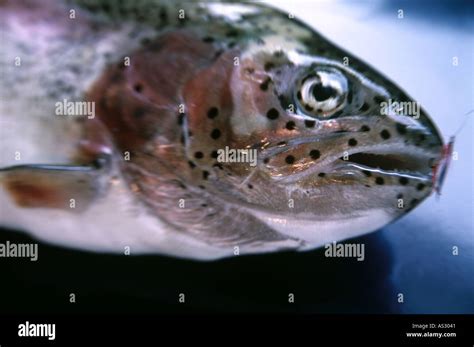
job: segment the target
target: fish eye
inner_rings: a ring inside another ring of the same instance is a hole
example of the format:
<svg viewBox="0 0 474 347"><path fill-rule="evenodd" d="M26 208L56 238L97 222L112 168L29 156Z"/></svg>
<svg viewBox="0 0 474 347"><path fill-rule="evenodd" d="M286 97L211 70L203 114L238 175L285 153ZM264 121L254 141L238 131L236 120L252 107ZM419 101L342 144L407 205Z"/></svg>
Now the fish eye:
<svg viewBox="0 0 474 347"><path fill-rule="evenodd" d="M348 87L348 82L344 75L338 71L333 69L321 70L312 72L306 75L299 83L296 94L298 109L302 112L307 115L325 118L331 117L336 112L340 110L345 106Z"/></svg>

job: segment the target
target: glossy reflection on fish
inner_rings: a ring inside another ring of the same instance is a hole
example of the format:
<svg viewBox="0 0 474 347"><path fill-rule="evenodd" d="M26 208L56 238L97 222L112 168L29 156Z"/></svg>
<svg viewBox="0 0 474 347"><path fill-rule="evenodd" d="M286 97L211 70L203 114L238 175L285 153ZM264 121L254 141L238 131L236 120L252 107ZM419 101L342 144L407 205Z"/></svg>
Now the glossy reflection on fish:
<svg viewBox="0 0 474 347"><path fill-rule="evenodd" d="M77 10L85 19L83 33L77 34L77 29L65 29L68 35L97 36L103 39L91 46L123 40L126 51L117 52L85 74L93 82L79 90L83 100L96 104L96 117L73 123L79 132L77 149L71 157L71 166L24 165L3 170L6 190L26 219L33 207L48 207L42 215L61 210L61 218L69 220L69 237L64 237L14 220L9 223L53 242L90 249L121 252L124 245L131 244L137 253L150 252L200 259L212 259L230 255L290 249L307 250L376 230L411 210L432 192L432 170L440 160L443 141L425 111L399 88L371 67L326 40L305 24L271 8L253 4L193 3L162 5L155 1L131 4L126 8L105 0L101 8L82 0ZM97 218L86 242L71 225L84 219ZM109 238L104 229L109 229L116 210L123 221ZM72 212L67 203L71 191L84 208ZM13 7L9 15L21 22L20 9ZM82 185L92 187L87 194L75 184L78 174ZM74 68L85 69L86 57ZM147 15L151 9L160 14L159 18ZM37 188L29 177L40 177ZM251 154L255 154L256 164L250 161ZM34 213L34 220L44 218Z"/></svg>

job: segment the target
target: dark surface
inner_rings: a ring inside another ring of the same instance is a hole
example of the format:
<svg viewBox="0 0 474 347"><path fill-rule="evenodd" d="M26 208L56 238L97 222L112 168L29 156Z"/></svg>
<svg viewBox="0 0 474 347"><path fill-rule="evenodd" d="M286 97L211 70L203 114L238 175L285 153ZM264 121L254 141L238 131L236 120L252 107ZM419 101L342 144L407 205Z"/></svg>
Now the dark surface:
<svg viewBox="0 0 474 347"><path fill-rule="evenodd" d="M75 251L39 243L37 262L24 258L0 258L1 287L0 292L0 313L117 312L152 312L157 313L180 312L284 312L339 313L393 313L396 305L396 293L389 280L392 264L391 252L381 233L374 233L348 242L365 242L365 260L360 262L353 258L325 258L324 249L303 253L281 253L252 256L242 256L211 262L198 262L158 256L134 256L106 255ZM30 243L35 241L24 234L2 229L0 233L0 242ZM178 293L186 293L186 304L178 304ZM295 293L295 304L288 304L288 293ZM76 294L76 304L69 303L69 293Z"/></svg>

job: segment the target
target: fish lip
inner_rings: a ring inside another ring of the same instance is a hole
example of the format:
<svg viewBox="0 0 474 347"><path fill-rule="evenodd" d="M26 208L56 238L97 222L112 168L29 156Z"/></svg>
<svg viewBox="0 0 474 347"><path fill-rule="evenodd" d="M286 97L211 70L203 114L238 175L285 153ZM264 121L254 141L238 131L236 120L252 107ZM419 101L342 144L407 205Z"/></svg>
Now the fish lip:
<svg viewBox="0 0 474 347"><path fill-rule="evenodd" d="M416 178L420 180L428 182L432 180L432 172L433 167L441 157L441 146L431 147L421 147L400 142L396 144L391 144L377 143L369 145L345 149L344 151L339 151L301 171L287 176L274 177L274 179L287 182L295 182L302 179L306 179L321 172L335 176L351 174L358 176L365 177L363 171L368 171L385 176L396 176L410 178ZM366 154L393 155L397 156L402 160L406 160L409 164L402 168L398 168L394 167L389 169L378 167L377 165L371 166L355 161L351 161L350 156L362 153ZM268 157L277 153L286 151L289 147L275 144L266 148L265 154L263 158ZM287 142L292 147L297 147L299 144L309 142L305 137L304 139L293 139ZM341 160L346 155L348 156L348 160ZM342 134L331 134L336 136Z"/></svg>
<svg viewBox="0 0 474 347"><path fill-rule="evenodd" d="M417 178L431 179L432 175L432 169L441 156L441 147L437 150L412 145L400 144L399 146L375 144L371 146L365 146L361 148L343 152L341 156L331 162L333 172L338 172L356 169L364 170L372 172L376 172L383 175L391 175L404 176L408 178L418 177ZM342 159L346 153L347 160Z"/></svg>

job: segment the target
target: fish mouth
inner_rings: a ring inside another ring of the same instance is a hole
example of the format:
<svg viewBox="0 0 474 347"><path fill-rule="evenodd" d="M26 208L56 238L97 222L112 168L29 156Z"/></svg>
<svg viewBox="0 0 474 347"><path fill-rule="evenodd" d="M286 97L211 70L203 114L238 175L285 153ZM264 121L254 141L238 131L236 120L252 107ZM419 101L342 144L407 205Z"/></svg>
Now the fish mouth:
<svg viewBox="0 0 474 347"><path fill-rule="evenodd" d="M366 170L372 171L375 170L381 173L395 173L399 175L407 175L428 176L431 174L433 162L437 159L431 154L425 153L421 151L419 152L407 153L406 151L402 153L398 152L376 150L374 151L366 151L353 153L346 157L340 157L339 160L347 164L357 166Z"/></svg>
<svg viewBox="0 0 474 347"><path fill-rule="evenodd" d="M358 182L362 184L367 184L367 177L386 177L395 184L402 177L409 179L414 178L428 183L432 180L433 168L441 157L441 147L422 147L401 142L388 144L381 143L369 144L360 147L334 151L326 156L313 161L307 161L302 164L296 163L283 174L279 171L272 177L276 180L286 182L296 182L308 179L312 180L315 176L317 182L325 183ZM282 145L280 149L275 146L270 147L271 155L285 155L291 151L307 144L307 140L295 139L288 141L290 146L286 147Z"/></svg>

